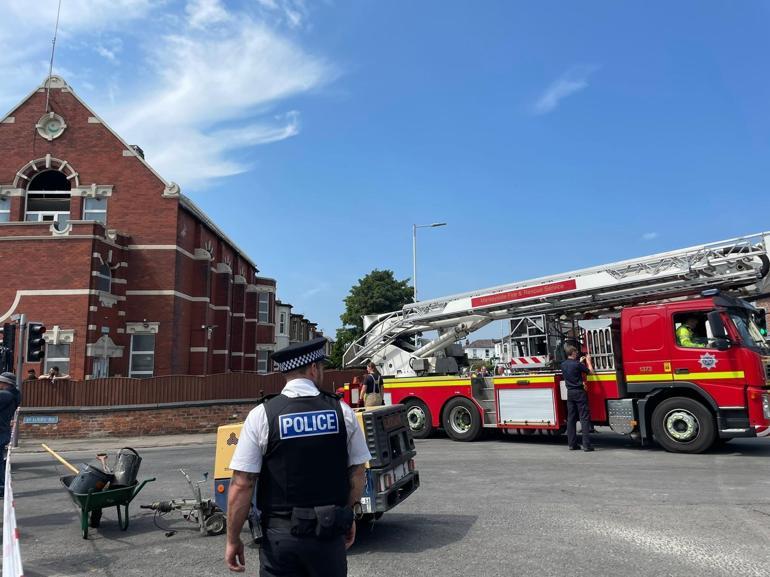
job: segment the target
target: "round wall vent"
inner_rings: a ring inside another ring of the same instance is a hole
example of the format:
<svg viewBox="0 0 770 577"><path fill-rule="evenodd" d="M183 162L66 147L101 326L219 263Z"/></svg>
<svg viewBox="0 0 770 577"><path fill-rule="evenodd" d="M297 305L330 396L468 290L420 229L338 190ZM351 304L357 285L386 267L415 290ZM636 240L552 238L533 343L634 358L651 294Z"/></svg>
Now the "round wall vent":
<svg viewBox="0 0 770 577"><path fill-rule="evenodd" d="M38 133L44 138L50 141L62 135L67 126L63 118L59 115L53 112L50 112L41 117L36 126Z"/></svg>

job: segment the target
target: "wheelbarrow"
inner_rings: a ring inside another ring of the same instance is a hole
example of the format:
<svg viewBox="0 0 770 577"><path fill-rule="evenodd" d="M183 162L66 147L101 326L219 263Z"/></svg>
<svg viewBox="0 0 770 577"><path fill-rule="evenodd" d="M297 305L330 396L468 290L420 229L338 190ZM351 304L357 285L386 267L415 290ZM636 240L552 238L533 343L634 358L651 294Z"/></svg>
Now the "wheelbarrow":
<svg viewBox="0 0 770 577"><path fill-rule="evenodd" d="M101 516L101 509L116 506L119 526L122 531L126 531L129 525L129 505L147 483L155 481L154 477L129 486L119 487L101 491L95 491L91 490L87 493L74 493L68 489L76 475L70 475L59 478L61 482L67 490L73 501L81 509L81 528L84 540L88 538L89 518L91 512L96 527Z"/></svg>

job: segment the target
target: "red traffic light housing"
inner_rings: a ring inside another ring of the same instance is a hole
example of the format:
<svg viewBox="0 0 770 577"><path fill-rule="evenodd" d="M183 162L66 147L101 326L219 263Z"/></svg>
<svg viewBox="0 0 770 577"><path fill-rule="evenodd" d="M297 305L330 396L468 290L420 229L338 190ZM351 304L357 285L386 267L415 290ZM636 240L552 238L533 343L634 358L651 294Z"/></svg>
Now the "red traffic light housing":
<svg viewBox="0 0 770 577"><path fill-rule="evenodd" d="M45 341L42 335L46 332L46 328L42 323L30 322L27 327L27 352L26 359L28 363L33 363L42 361L45 355Z"/></svg>

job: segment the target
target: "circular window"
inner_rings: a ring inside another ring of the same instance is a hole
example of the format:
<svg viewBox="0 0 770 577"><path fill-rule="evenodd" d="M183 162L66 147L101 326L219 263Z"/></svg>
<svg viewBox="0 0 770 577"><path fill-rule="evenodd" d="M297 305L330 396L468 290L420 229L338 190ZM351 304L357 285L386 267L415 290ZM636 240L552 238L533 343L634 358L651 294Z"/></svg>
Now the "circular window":
<svg viewBox="0 0 770 577"><path fill-rule="evenodd" d="M44 138L50 141L61 136L67 126L63 118L59 115L53 112L50 112L43 116L36 125L38 133Z"/></svg>

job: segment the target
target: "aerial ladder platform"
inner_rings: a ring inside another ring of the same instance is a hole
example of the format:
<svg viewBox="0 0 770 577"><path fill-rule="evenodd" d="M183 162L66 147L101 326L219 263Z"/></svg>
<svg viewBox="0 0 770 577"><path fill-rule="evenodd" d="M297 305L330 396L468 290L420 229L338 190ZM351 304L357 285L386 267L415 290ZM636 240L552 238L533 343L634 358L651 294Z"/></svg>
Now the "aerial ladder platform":
<svg viewBox="0 0 770 577"><path fill-rule="evenodd" d="M770 233L760 233L578 270L405 305L401 310L364 317L364 334L348 347L343 357L344 367L359 366L370 360L375 362L386 376L413 376L429 374L452 374L458 371L457 359L463 356L458 341L491 322L529 315L569 315L610 311L616 308L692 295L711 288L749 293L761 290L761 283L770 270ZM418 347L415 335L437 331L437 337Z"/></svg>

